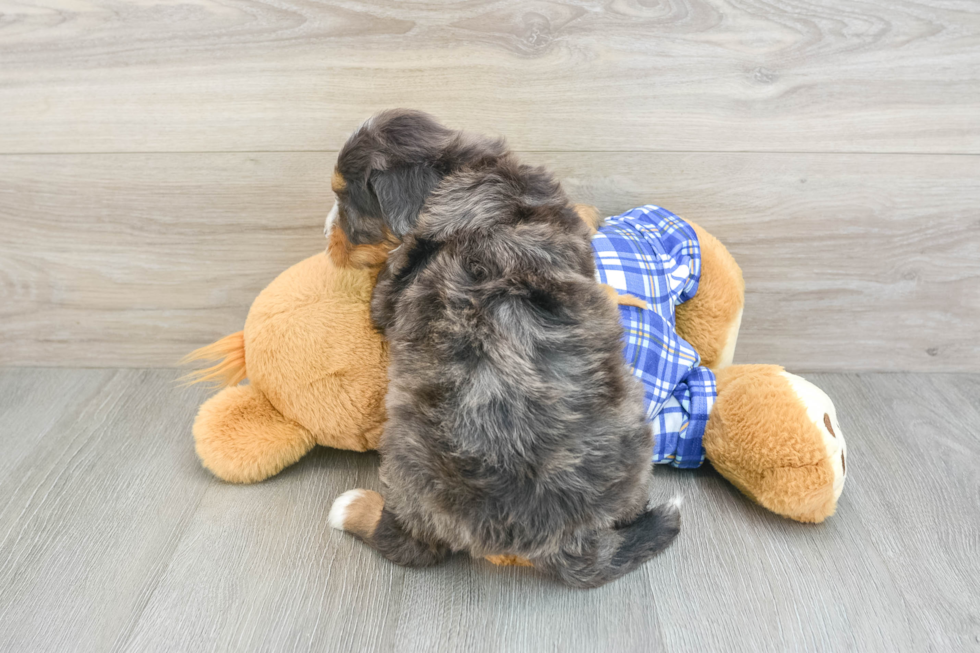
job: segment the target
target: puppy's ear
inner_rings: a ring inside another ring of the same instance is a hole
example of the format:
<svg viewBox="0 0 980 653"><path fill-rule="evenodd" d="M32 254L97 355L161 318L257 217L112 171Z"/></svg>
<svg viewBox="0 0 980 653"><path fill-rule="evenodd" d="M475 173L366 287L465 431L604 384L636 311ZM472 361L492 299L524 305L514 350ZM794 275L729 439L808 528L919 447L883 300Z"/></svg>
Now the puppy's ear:
<svg viewBox="0 0 980 653"><path fill-rule="evenodd" d="M400 239L414 227L427 197L439 182L440 176L431 166L422 164L397 167L389 170L376 170L371 173L370 182L378 201L386 223L393 235Z"/></svg>
<svg viewBox="0 0 980 653"><path fill-rule="evenodd" d="M391 250L397 246L397 241L386 233L385 237L380 243L361 245L355 245L350 242L341 228L336 227L331 229L328 237L327 254L331 262L338 268L358 269L373 268L379 267L385 263Z"/></svg>

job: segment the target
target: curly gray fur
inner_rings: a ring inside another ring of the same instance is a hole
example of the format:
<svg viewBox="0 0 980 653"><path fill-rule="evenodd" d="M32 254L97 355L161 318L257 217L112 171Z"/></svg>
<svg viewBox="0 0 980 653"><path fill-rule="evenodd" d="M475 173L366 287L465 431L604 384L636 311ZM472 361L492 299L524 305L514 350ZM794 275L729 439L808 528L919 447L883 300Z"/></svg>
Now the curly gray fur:
<svg viewBox="0 0 980 653"><path fill-rule="evenodd" d="M353 134L339 155L338 168L347 185L338 195L338 224L352 243L375 243L392 234L403 241L380 275L372 302L372 317L389 340L391 353L388 419L380 446L385 503L382 522L369 542L396 563L433 564L449 551L467 551L473 555L516 554L571 585L587 587L605 583L638 566L667 545L679 531L679 514L674 506L646 507L651 479L652 438L644 417L641 386L625 366L619 313L596 282L588 229L571 207L558 182L544 169L521 164L501 141L449 130L422 112L399 110L378 114Z"/></svg>

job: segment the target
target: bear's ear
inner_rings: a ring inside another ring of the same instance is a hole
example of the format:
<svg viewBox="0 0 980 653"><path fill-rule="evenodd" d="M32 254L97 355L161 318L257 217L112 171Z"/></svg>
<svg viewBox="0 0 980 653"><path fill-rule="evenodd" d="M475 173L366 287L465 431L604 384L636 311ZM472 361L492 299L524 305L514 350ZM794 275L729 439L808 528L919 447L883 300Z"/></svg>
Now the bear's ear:
<svg viewBox="0 0 980 653"><path fill-rule="evenodd" d="M431 166L424 164L406 165L386 170L372 170L369 182L381 208L385 224L396 238L400 239L414 227L427 197L440 181L440 175Z"/></svg>

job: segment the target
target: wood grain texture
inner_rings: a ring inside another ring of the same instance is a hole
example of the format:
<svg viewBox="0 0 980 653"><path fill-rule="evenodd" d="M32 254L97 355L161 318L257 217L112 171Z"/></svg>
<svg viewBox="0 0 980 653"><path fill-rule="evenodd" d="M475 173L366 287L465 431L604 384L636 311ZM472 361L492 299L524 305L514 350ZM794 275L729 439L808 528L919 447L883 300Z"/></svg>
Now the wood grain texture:
<svg viewBox="0 0 980 653"><path fill-rule="evenodd" d="M324 248L321 224L333 199L325 176L327 158L317 155L237 155L0 157L5 193L0 193L0 294L1 362L8 364L28 364L109 366L172 365L189 350L186 344L211 342L215 335L240 330L254 296L283 269Z"/></svg>
<svg viewBox="0 0 980 653"><path fill-rule="evenodd" d="M187 409L201 399L201 392L174 389L173 374L138 370L5 370L0 375L0 447L20 453L11 459L4 456L0 490L0 651L107 651L127 637L155 589L156 581L166 566L187 520L192 516L211 478L186 473L198 464L187 436L194 413Z"/></svg>
<svg viewBox="0 0 980 653"><path fill-rule="evenodd" d="M980 6L967 0L825 0L821 1L619 0L457 2L197 0L177 3L62 0L0 0L0 153L85 152L335 150L352 128L376 109L406 104L431 111L454 126L504 134L522 150L842 151L980 153Z"/></svg>
<svg viewBox="0 0 980 653"><path fill-rule="evenodd" d="M607 215L652 202L700 223L726 243L743 268L747 284L747 299L736 362L774 362L799 370L980 370L980 213L980 156L700 153L530 153L524 158L555 169L573 200L596 203ZM334 153L150 155L21 155L0 157L0 234L0 365L170 366L188 351L241 328L251 300L278 272L323 248L321 222L332 201L327 179L335 157Z"/></svg>
<svg viewBox="0 0 980 653"><path fill-rule="evenodd" d="M0 462L0 642L2 651L99 651L485 651L980 651L980 579L975 572L980 550L980 476L976 473L980 446L980 374L819 374L809 377L833 397L848 444L848 481L836 515L818 527L787 521L754 506L710 469L688 472L657 467L654 500L682 493L685 497L682 535L663 555L614 584L592 591L574 591L546 581L525 569L502 569L461 556L430 570L408 570L391 565L351 537L328 529L324 519L334 496L354 486L378 488L375 455L319 449L282 474L257 486L232 486L211 479L194 458L189 424L203 393L174 387L175 372L166 370L0 370L0 448L17 454Z"/></svg>

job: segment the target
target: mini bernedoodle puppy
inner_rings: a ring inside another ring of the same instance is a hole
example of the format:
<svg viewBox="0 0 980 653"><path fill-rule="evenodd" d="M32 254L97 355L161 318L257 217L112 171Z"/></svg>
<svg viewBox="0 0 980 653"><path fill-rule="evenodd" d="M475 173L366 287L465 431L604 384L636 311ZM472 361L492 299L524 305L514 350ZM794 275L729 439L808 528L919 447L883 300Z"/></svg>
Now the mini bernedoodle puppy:
<svg viewBox="0 0 980 653"><path fill-rule="evenodd" d="M394 110L376 115L361 126L341 149L332 183L338 200L328 221L330 255L337 265L374 265L388 256L372 298L372 318L390 342L388 418L380 446L384 496L358 489L338 497L330 514L330 524L353 533L394 563L411 566L434 565L451 552L466 551L474 556L505 555L524 557L536 568L576 587L596 587L628 573L666 547L679 532L680 516L676 502L647 508L653 441L645 420L640 383L629 374L623 359L622 329L617 309L596 280L588 226L577 215L554 177L542 168L520 164L502 141L448 129L418 111Z"/></svg>

